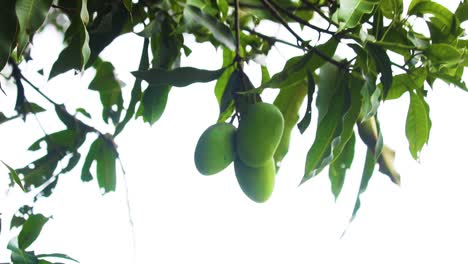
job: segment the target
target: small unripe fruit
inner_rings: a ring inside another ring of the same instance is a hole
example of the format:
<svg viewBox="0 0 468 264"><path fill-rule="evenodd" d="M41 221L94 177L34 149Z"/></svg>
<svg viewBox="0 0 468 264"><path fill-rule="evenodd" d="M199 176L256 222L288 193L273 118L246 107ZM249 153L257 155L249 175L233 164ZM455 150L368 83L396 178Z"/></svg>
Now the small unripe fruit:
<svg viewBox="0 0 468 264"><path fill-rule="evenodd" d="M244 193L252 200L256 202L261 203L267 201L271 195L274 187L275 177L276 172L274 159L270 158L264 166L256 168L250 167L242 162L241 160L237 159L234 161L234 165L236 177L241 188Z"/></svg>
<svg viewBox="0 0 468 264"><path fill-rule="evenodd" d="M284 127L284 119L281 112L275 105L267 103L256 103L249 106L241 117L238 130L236 134L236 150L239 158L242 162L251 167L260 167L266 164L273 156L280 142Z"/></svg>
<svg viewBox="0 0 468 264"><path fill-rule="evenodd" d="M211 126L203 132L198 141L195 150L194 158L196 167L199 172L204 175L210 175L215 174L223 170L234 160L235 154L235 146L234 144L236 128L231 124L223 123L219 123Z"/></svg>

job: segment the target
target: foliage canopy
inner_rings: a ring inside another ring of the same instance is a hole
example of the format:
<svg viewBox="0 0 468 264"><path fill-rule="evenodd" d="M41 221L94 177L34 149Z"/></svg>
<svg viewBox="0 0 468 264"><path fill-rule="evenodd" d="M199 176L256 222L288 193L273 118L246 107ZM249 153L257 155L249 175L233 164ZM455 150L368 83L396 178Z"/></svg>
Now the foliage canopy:
<svg viewBox="0 0 468 264"><path fill-rule="evenodd" d="M430 109L425 97L438 79L464 90L468 90L462 79L464 69L468 64L468 42L461 24L468 19L468 1L461 2L455 12L432 0L413 0L406 9L401 0L108 0L2 0L0 4L0 66L3 83L16 88L15 115L10 116L0 113L0 124L16 118L23 118L44 112L46 108L28 99L26 90L31 89L43 96L53 107L56 115L66 128L44 136L31 144L29 151L45 150L46 154L22 168L14 169L7 165L12 181L11 187L18 186L26 192L36 191L35 200L50 196L61 176L78 166L84 183L95 179L105 193L116 189L116 173L119 157L115 142L130 120L140 117L152 126L162 116L172 87L185 87L197 82L215 82L214 94L219 104L219 122L237 121L246 104L260 101L264 89L280 89L274 103L284 116L284 132L274 157L277 166L288 152L290 132L297 127L301 133L311 133L316 136L307 155L302 184L327 168L334 196L339 196L346 174L353 161L355 141L360 138L368 148L359 194L364 192L376 166L397 185L401 178L393 165L395 152L383 142L383 136L379 130L378 107L384 100L396 100L408 92L410 100L406 122L406 134L411 155L416 159L429 138L431 128ZM68 71L95 71L89 89L98 92L102 105L101 120L115 128L113 133L103 133L94 126L87 109L77 108L73 114L64 103L52 100L23 74L21 68L32 60L30 53L34 46L33 38L48 26L63 33L65 48L55 55L57 59L48 72L40 72L49 80ZM28 250L48 219L25 204L11 220L11 228L21 228L20 234L9 243L12 263L50 263L49 258L73 259L63 254L37 254ZM132 34L144 39L139 67L132 72L135 79L131 92L127 95L116 75L113 64L100 58L100 53L122 34ZM222 51L223 63L217 71L180 66L181 59L192 52L184 39L189 35L194 36L197 42L207 42ZM270 76L268 69L261 61L275 45L287 45L301 50L303 54L289 59L282 70ZM275 23L287 29L294 41L278 38L261 30L264 23ZM244 63L256 63L261 67L262 81L260 87L254 87L243 67ZM89 134L98 135L88 150L81 147ZM312 119L312 113L317 113L317 131L307 131ZM316 34L312 36L297 28L313 30ZM344 59L337 56L342 50L349 50ZM353 215L359 210L360 200L358 195ZM306 112L300 118L300 108L305 102Z"/></svg>

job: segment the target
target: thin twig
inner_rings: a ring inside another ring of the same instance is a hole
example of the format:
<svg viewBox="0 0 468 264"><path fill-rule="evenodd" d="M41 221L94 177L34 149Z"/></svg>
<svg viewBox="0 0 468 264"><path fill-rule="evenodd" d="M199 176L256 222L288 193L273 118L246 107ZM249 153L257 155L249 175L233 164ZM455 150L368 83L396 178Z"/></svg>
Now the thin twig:
<svg viewBox="0 0 468 264"><path fill-rule="evenodd" d="M326 15L323 12L319 7L314 4L313 4L306 0L302 0L302 4L303 3L307 6L311 8L316 12L324 19L330 24L335 25L333 26L338 26L338 24L332 20Z"/></svg>
<svg viewBox="0 0 468 264"><path fill-rule="evenodd" d="M314 25L311 24L307 21L298 16L295 15L279 5L273 1L272 1L270 2L269 2L273 7L282 12L290 18L305 26L306 26L321 33L325 33L327 34L334 35L337 33L326 29L323 29Z"/></svg>
<svg viewBox="0 0 468 264"><path fill-rule="evenodd" d="M288 24L282 17L272 4L267 0L261 0L264 5L280 22L297 40L301 45L306 47L311 51L318 55L318 56L331 63L340 68L346 68L346 65L335 60L331 58L318 49L312 46L307 42L300 37Z"/></svg>
<svg viewBox="0 0 468 264"><path fill-rule="evenodd" d="M235 59L239 65L237 65L241 70L243 66L242 64L242 60L240 48L240 23L239 12L240 8L239 4L240 0L235 0L235 6L234 17L235 23L236 45L236 57Z"/></svg>
<svg viewBox="0 0 468 264"><path fill-rule="evenodd" d="M242 29L252 34L259 36L259 37L268 41L272 43L273 44L277 42L277 43L281 43L289 46L303 50L308 50L304 47L281 39L279 39L275 37L269 36L254 30L249 28L244 28Z"/></svg>
<svg viewBox="0 0 468 264"><path fill-rule="evenodd" d="M133 258L133 262L136 263L136 239L134 221L133 222L132 212L129 193L127 177L126 176L126 172L123 165L122 161L119 156L117 159L121 168L122 172L122 176L124 185L124 188L126 199L127 212L129 225L130 225L130 231L132 239Z"/></svg>

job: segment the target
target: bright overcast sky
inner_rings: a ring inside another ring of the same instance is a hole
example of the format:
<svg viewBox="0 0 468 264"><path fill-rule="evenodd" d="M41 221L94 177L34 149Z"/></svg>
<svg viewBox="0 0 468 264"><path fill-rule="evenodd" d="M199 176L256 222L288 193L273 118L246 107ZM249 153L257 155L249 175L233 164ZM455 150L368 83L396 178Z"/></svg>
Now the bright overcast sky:
<svg viewBox="0 0 468 264"><path fill-rule="evenodd" d="M101 196L96 182L82 183L79 178L80 166L72 172L61 177L53 195L37 204L35 212L53 216L32 248L38 253L66 253L85 264L104 263L132 263L135 254L137 263L202 263L206 264L271 263L468 263L468 236L466 152L468 148L468 127L465 114L468 110L468 94L439 82L428 96L433 124L429 144L422 153L420 162L413 161L409 153L404 128L409 99L407 95L397 102L384 102L379 113L385 142L397 152L396 166L402 176L402 187L394 186L384 174L376 173L369 183L368 191L362 196L361 210L343 238L339 238L347 227L358 189L366 148L361 144L357 146L354 165L347 176L342 194L335 203L326 171L298 188L307 152L314 138L313 126L302 137L295 129L290 150L278 174L274 193L269 201L263 204L252 203L241 191L235 178L232 166L219 174L208 177L198 174L193 163L193 152L199 135L217 119L218 107L213 92L214 83L193 85L185 88L173 88L164 116L152 128L140 121L133 122L117 140L127 179L136 245L133 250L123 178L120 172L116 192ZM59 102L65 102L71 111L80 106L89 107L98 119L100 114L98 93L86 90L92 75L74 76L69 72L48 82L34 71L46 66L47 72L61 46L61 41L52 31L34 38L34 61L25 68L25 75L42 87L43 91ZM44 153L29 153L24 150L42 134L35 118L29 118L26 126L19 120L0 126L0 159L17 168ZM129 72L137 68L142 44L140 39L127 34L115 41L103 54L104 58L113 62L121 79L128 84L123 91L128 95L133 81ZM194 49L192 55L182 60L182 64L214 70L221 65L221 56L209 45L188 46ZM3 221L10 217L15 207L27 200L17 188L6 193L7 171L2 167L0 206ZM279 46L266 61L272 73L281 69L286 58L299 53L284 46ZM38 118L48 133L62 128L52 115L40 114ZM0 96L0 109L12 112L15 87L5 87L8 97ZM0 263L10 260L7 253L1 251L14 233L8 233L8 226L3 225L0 241ZM257 85L260 71L258 66L252 63L245 68L247 73ZM46 105L34 92L27 90L31 100ZM268 33L287 36L285 31L270 27ZM272 102L274 91L264 97ZM88 146L81 151L84 156Z"/></svg>

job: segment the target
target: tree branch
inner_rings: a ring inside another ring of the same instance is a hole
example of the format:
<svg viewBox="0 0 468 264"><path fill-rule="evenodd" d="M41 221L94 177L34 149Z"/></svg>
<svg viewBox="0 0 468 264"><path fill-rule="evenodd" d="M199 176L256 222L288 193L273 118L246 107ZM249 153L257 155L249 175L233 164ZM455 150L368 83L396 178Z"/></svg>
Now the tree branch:
<svg viewBox="0 0 468 264"><path fill-rule="evenodd" d="M273 44L276 42L280 43L296 48L306 51L307 50L305 47L280 39L270 36L264 34L249 28L244 28L241 30L244 30L252 34L259 36L259 37L272 43Z"/></svg>
<svg viewBox="0 0 468 264"><path fill-rule="evenodd" d="M290 18L305 26L306 26L321 33L325 33L327 34L334 35L337 33L326 29L323 29L314 25L311 24L307 21L298 16L295 15L279 5L274 1L270 1L271 5L278 10L282 12Z"/></svg>
<svg viewBox="0 0 468 264"><path fill-rule="evenodd" d="M348 67L344 64L339 62L329 57L325 54L313 46L312 46L298 35L288 24L282 17L272 4L267 0L261 0L264 6L269 10L271 14L275 16L280 22L297 40L301 45L307 47L307 49L313 52L318 55L318 56L331 63L340 68L345 69Z"/></svg>

